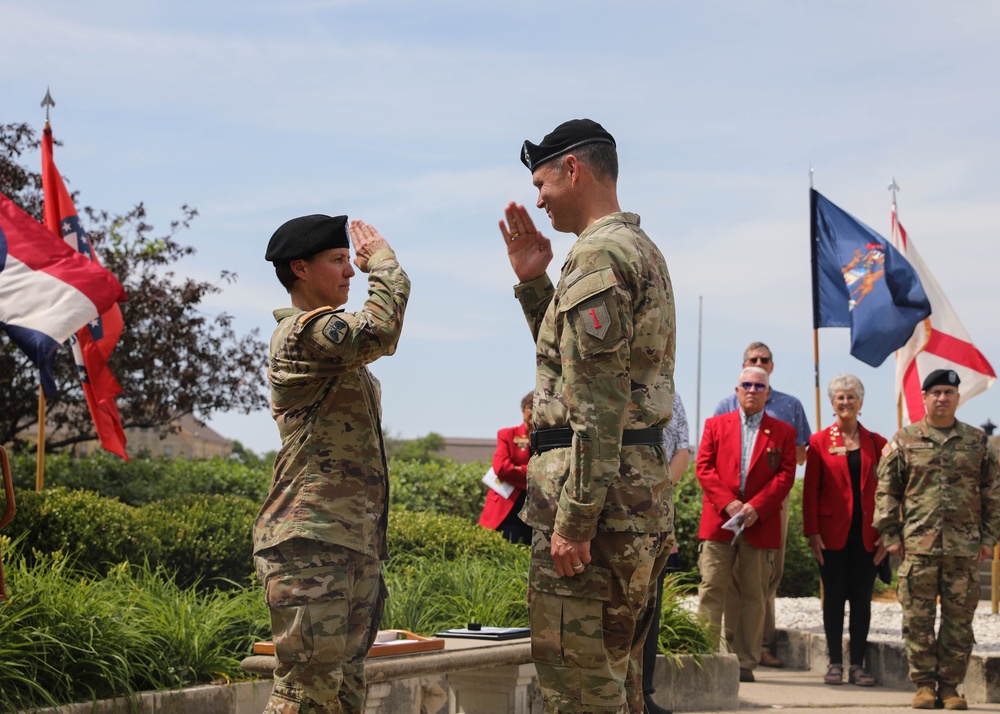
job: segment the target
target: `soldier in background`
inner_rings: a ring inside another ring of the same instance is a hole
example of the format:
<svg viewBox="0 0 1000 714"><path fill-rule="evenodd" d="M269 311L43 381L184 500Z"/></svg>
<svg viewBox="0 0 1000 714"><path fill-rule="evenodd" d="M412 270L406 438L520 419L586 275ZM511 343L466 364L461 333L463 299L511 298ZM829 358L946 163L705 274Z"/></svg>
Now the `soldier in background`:
<svg viewBox="0 0 1000 714"><path fill-rule="evenodd" d="M963 682L974 641L972 622L980 595L978 561L989 558L1000 534L1000 488L997 455L982 431L956 420L960 379L952 369L931 371L922 384L926 418L901 429L885 447L878 471L875 524L889 553L903 559L899 572L897 595L903 609L903 630L909 666L909 677L918 689L911 706L922 709L935 709L936 699L947 709L967 709L966 701L956 689ZM940 596L941 628L935 637L936 602Z"/></svg>
<svg viewBox="0 0 1000 714"><path fill-rule="evenodd" d="M584 118L563 123L536 145L526 140L521 156L539 193L536 205L546 211L555 230L577 235L554 288L545 271L553 256L550 242L536 230L524 206L510 203L500 227L519 284L514 288L536 343L536 385L533 410L532 456L528 469L528 494L521 518L534 528L528 594L533 656L547 712L642 713L641 656L652 613L648 602L673 540L671 489L663 445L663 429L671 418L675 340L674 298L664 258L640 227L637 214L620 212L617 195L618 162L614 138L597 123Z"/></svg>
<svg viewBox="0 0 1000 714"><path fill-rule="evenodd" d="M293 307L274 311L278 324L271 339L268 375L273 413L283 442L275 461L271 490L254 524L254 552L270 612L277 665L272 693L264 714L307 712L362 714L366 695L364 661L378 631L386 593L380 565L387 557L388 475L381 424L381 386L365 365L395 352L411 284L388 244L371 225L352 220L348 233L346 216L311 215L287 221L272 235L265 256L290 295ZM368 275L368 298L359 313L342 312L355 271L351 265L349 237L355 248L355 265Z"/></svg>

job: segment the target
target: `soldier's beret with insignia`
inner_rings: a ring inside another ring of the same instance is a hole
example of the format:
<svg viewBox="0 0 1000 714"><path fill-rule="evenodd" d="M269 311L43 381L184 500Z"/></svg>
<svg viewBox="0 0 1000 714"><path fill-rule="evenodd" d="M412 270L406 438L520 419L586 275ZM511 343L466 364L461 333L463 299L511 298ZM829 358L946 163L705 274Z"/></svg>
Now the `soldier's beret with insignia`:
<svg viewBox="0 0 1000 714"><path fill-rule="evenodd" d="M313 214L292 219L281 225L270 238L264 260L277 264L310 257L328 249L341 248L349 248L350 241L347 229L348 217L343 215L332 217L320 214Z"/></svg>
<svg viewBox="0 0 1000 714"><path fill-rule="evenodd" d="M937 369L928 374L922 384L922 390L925 392L935 386L943 385L948 386L958 387L960 383L960 378L954 370Z"/></svg>
<svg viewBox="0 0 1000 714"><path fill-rule="evenodd" d="M532 172L544 163L583 145L594 143L606 143L616 147L615 139L600 124L589 119L575 119L563 123L543 138L542 142L536 145L526 139L523 143L520 156L521 161Z"/></svg>

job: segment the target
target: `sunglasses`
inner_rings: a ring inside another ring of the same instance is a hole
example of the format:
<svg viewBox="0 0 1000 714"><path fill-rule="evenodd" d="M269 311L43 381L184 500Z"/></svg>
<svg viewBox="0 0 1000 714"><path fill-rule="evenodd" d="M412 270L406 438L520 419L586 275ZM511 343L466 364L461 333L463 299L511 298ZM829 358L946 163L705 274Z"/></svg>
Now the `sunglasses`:
<svg viewBox="0 0 1000 714"><path fill-rule="evenodd" d="M762 383L756 382L742 382L737 385L745 391L755 391L762 392L768 389L767 385Z"/></svg>
<svg viewBox="0 0 1000 714"><path fill-rule="evenodd" d="M746 361L752 364L771 364L771 357L749 357Z"/></svg>

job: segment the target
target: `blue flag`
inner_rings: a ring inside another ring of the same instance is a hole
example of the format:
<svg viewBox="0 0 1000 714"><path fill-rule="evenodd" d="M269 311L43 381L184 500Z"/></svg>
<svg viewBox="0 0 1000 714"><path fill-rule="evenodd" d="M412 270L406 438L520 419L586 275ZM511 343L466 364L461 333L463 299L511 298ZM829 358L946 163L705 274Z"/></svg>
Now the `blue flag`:
<svg viewBox="0 0 1000 714"><path fill-rule="evenodd" d="M930 304L916 273L906 260L888 241L814 190L810 189L814 327L851 327L851 355L875 368L907 342L918 324L932 313Z"/></svg>

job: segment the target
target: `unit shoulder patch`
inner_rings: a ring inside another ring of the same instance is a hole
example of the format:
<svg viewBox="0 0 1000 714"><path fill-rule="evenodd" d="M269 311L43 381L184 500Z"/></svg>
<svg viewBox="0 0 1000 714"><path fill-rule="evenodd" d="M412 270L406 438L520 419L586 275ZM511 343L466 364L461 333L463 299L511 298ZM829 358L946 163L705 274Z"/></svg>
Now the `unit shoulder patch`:
<svg viewBox="0 0 1000 714"><path fill-rule="evenodd" d="M332 342L339 345L345 337L348 331L348 325L346 321L341 318L337 317L329 320L323 329L323 335Z"/></svg>

